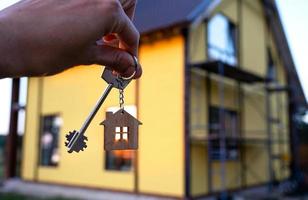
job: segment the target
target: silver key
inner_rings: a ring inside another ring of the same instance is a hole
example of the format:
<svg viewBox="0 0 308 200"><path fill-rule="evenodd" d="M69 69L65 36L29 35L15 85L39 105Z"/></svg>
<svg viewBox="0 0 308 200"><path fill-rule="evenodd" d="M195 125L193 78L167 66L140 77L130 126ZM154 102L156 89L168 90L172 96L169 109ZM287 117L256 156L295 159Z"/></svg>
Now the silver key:
<svg viewBox="0 0 308 200"><path fill-rule="evenodd" d="M84 135L87 129L91 123L93 119L104 102L112 89L115 88L122 90L124 90L129 83L130 83L132 79L131 80L132 77L128 79L124 79L118 76L113 75L112 71L109 70L105 68L102 77L108 84L107 88L105 90L92 111L87 118L80 130L78 131L75 130L66 135L67 142L65 142L65 146L68 148L68 152L71 153L75 151L76 152L85 151L83 150L87 147L86 142L88 140L86 136Z"/></svg>

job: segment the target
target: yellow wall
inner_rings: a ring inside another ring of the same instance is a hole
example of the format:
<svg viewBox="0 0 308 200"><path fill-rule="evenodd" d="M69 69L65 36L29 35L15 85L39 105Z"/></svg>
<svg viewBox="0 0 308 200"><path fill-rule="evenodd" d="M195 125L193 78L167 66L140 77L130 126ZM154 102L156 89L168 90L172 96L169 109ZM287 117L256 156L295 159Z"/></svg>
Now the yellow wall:
<svg viewBox="0 0 308 200"><path fill-rule="evenodd" d="M152 43L143 45L140 50L140 58L144 68L144 73L140 83L140 102L139 106L140 114L140 118L144 125L139 129L141 130L140 137L139 169L140 183L140 191L148 193L163 194L178 196L183 196L184 192L184 41L182 36L178 36L173 38L167 39Z"/></svg>
<svg viewBox="0 0 308 200"><path fill-rule="evenodd" d="M25 131L26 133L23 138L22 165L21 169L22 173L22 177L27 180L33 180L36 175L35 169L37 165L37 153L38 139L37 141L39 130L39 114L38 116L39 109L38 104L39 106L39 94L41 78L30 78L28 82L27 108L26 117L26 122Z"/></svg>
<svg viewBox="0 0 308 200"><path fill-rule="evenodd" d="M118 90L113 90L93 121L86 134L89 138L88 147L84 152L68 154L64 145L65 135L74 129L78 130L101 94L106 84L100 77L103 68L99 66L87 66L74 68L58 75L41 79L40 85L38 79L30 78L29 87L29 98L27 118L27 127L24 142L24 154L22 175L23 179L55 183L59 183L130 191L134 191L134 172L118 172L104 170L105 154L103 150L103 127L98 125L105 117L105 112L108 107L118 106ZM181 35L154 43L143 45L140 50L140 60L144 68L144 74L140 82L140 96L139 119L144 123L140 129L139 172L139 178L140 192L177 196L181 197L184 193L184 101L184 41ZM60 132L60 162L58 167L37 167L39 136L39 115L60 114L64 122ZM125 90L125 105L136 105L136 84L134 80ZM38 107L38 101L42 101L42 106ZM42 89L42 94L39 93L39 85Z"/></svg>
<svg viewBox="0 0 308 200"><path fill-rule="evenodd" d="M265 95L264 91L262 87L244 86L243 102L243 124L244 136L248 138L257 138L262 139L267 138L266 127L266 106Z"/></svg>
<svg viewBox="0 0 308 200"><path fill-rule="evenodd" d="M118 105L118 92L115 90L111 93L101 110L97 115L86 133L89 139L86 151L79 153L68 154L64 145L66 134L74 129L78 130L93 107L107 84L100 78L102 68L98 66L89 66L87 67L78 67L55 76L44 78L41 79L42 95L38 94L38 83L37 79L30 79L29 88L29 103L27 106L27 126L24 144L24 153L22 177L26 179L55 183L60 183L76 185L82 185L133 191L134 181L133 172L114 172L105 170L103 144L103 127L98 125L105 117L105 110L109 107ZM39 117L38 112L32 112L37 110L38 106L37 102L38 98L42 101L42 108L39 115L60 114L64 122L60 132L59 142L60 152L60 162L58 167L40 167L36 169L36 163L39 151L38 146L39 140L38 135ZM135 84L133 81L125 91L125 101L126 105L135 104Z"/></svg>
<svg viewBox="0 0 308 200"><path fill-rule="evenodd" d="M196 137L198 138L207 136L207 131L208 133L207 126L208 118L207 107L206 86L205 73L201 73L198 69L198 71L192 71L191 76L191 83L190 87L191 97L190 114L191 118L190 117L191 127L190 125L192 137Z"/></svg>
<svg viewBox="0 0 308 200"><path fill-rule="evenodd" d="M244 156L246 167L247 165L246 178L244 181L246 181L246 186L250 186L262 184L266 183L268 180L269 175L268 174L268 153L266 148L265 143L251 143L247 145L246 145L244 150L245 152L245 156Z"/></svg>
<svg viewBox="0 0 308 200"><path fill-rule="evenodd" d="M256 73L260 75L265 75L267 62L266 59L266 50L265 46L266 42L265 35L265 18L262 10L260 1L250 0L245 0L243 4L242 10L242 14L241 45L242 60L241 61L243 67L247 70Z"/></svg>
<svg viewBox="0 0 308 200"><path fill-rule="evenodd" d="M207 33L207 29L205 23L203 22L196 26L191 26L189 29L188 39L190 44L189 47L189 59L191 63L197 63L202 62L207 59L207 51L206 53L207 45L207 41L206 37Z"/></svg>
<svg viewBox="0 0 308 200"><path fill-rule="evenodd" d="M192 143L191 150L191 192L193 196L197 196L202 195L208 192L208 181L207 176L208 178L208 171L207 173L208 168L207 163L207 159L208 159L206 151L204 148L204 144Z"/></svg>

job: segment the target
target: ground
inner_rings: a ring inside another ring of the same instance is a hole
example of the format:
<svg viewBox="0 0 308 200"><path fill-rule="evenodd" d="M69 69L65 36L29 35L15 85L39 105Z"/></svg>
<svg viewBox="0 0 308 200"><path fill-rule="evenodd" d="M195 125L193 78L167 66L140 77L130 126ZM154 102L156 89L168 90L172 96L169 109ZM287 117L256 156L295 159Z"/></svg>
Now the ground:
<svg viewBox="0 0 308 200"><path fill-rule="evenodd" d="M35 183L31 182L26 182L19 179L14 179L3 182L5 183L0 187L0 200L171 200L171 199L149 196L126 193L113 192L101 190L88 189L55 185ZM239 200L308 200L308 196L287 197L280 195L276 191L269 194L266 186L262 186L254 188L240 191L241 192L234 193L234 199ZM217 200L212 197L208 197L201 200Z"/></svg>
<svg viewBox="0 0 308 200"><path fill-rule="evenodd" d="M59 197L49 198L45 199L47 198L42 198L30 196L20 195L21 194L7 193L0 193L0 199L3 200L68 200L70 199L66 199Z"/></svg>
<svg viewBox="0 0 308 200"><path fill-rule="evenodd" d="M72 187L63 186L46 184L42 184L30 182L26 182L19 179L14 179L5 181L2 187L0 187L0 199L3 200L47 200L65 200L171 200L171 199L140 195L125 193L114 192L99 190L78 188Z"/></svg>

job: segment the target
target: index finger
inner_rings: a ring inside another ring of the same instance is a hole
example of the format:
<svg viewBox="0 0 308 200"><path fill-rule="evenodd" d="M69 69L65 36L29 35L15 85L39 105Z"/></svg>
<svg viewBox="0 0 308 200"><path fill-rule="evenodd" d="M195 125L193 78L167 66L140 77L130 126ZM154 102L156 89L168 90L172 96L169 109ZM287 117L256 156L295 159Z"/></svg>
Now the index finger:
<svg viewBox="0 0 308 200"><path fill-rule="evenodd" d="M123 8L123 9L128 17L132 20L133 20L134 16L137 3L137 0L119 0Z"/></svg>
<svg viewBox="0 0 308 200"><path fill-rule="evenodd" d="M115 28L113 32L116 33L120 40L121 44L122 45L123 45L125 50L136 56L138 56L138 51L140 35L134 24L132 22L124 12L123 10L123 13L120 13L120 17L119 22Z"/></svg>

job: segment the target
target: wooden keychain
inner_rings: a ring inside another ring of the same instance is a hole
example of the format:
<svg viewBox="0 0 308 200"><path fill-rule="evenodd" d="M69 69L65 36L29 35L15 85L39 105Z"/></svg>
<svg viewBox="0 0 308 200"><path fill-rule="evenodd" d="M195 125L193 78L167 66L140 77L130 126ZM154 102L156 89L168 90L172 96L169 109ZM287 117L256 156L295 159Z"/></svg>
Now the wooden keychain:
<svg viewBox="0 0 308 200"><path fill-rule="evenodd" d="M116 113L107 112L106 116L106 120L101 123L104 127L104 149L107 151L113 150L138 149L138 128L141 123L134 117L124 110L124 90L131 81L135 75L137 71L138 65L138 60L134 55L133 57L135 68L135 72L129 77L122 77L118 75L114 75L111 70L105 68L102 77L108 84L105 90L79 131L75 130L66 135L66 140L65 145L68 149L68 153L84 151L85 148L87 148L86 142L88 139L85 135L86 130L91 123L93 119L112 89L115 88L119 89L120 93L120 108Z"/></svg>
<svg viewBox="0 0 308 200"><path fill-rule="evenodd" d="M106 112L106 119L100 124L104 126L104 147L105 151L118 150L134 149L138 149L138 128L142 123L130 114L124 110L124 90L119 88L119 100L120 108L116 113L110 112Z"/></svg>

